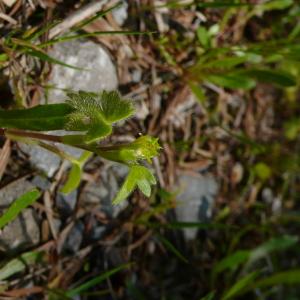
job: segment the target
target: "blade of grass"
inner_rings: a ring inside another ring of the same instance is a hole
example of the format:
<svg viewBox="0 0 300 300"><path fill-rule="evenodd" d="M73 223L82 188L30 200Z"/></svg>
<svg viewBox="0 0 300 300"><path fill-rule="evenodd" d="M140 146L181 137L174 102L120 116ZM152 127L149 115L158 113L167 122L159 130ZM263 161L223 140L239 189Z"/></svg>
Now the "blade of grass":
<svg viewBox="0 0 300 300"><path fill-rule="evenodd" d="M88 281L77 287L66 292L66 295L69 297L73 297L80 294L85 291L102 282L113 275L114 274L123 270L129 267L131 265L129 264L125 264L120 266L106 272Z"/></svg>
<svg viewBox="0 0 300 300"><path fill-rule="evenodd" d="M78 34L67 36L62 37L54 39L53 39L44 43L42 43L39 45L41 48L52 45L58 43L69 41L75 39L91 37L93 37L101 35L134 35L151 34L156 32L147 32L127 31L95 31L97 32L87 33Z"/></svg>
<svg viewBox="0 0 300 300"><path fill-rule="evenodd" d="M97 19L102 17L106 15L106 14L119 7L122 5L122 1L120 1L114 5L106 10L102 11L99 12L94 15L96 16L93 16L82 22L77 26L74 27L69 31L73 32L81 29L85 26L89 24Z"/></svg>
<svg viewBox="0 0 300 300"><path fill-rule="evenodd" d="M188 259L182 254L181 253L171 242L162 236L160 235L158 235L158 239L163 243L165 247L169 250L182 261L187 264L189 263Z"/></svg>
<svg viewBox="0 0 300 300"><path fill-rule="evenodd" d="M0 281L2 281L24 270L30 265L36 264L36 263L42 259L43 253L44 252L33 251L32 252L28 252L23 254L19 257L13 259L6 263L0 270Z"/></svg>
<svg viewBox="0 0 300 300"><path fill-rule="evenodd" d="M21 212L24 209L35 202L40 196L42 194L36 189L34 189L26 193L13 202L13 203L1 217L0 220L0 229L1 229L10 222L14 220Z"/></svg>
<svg viewBox="0 0 300 300"><path fill-rule="evenodd" d="M257 288L268 287L283 284L291 285L300 283L300 269L293 269L295 270L291 270L280 272L271 276L264 278L258 281L251 286L251 289Z"/></svg>
<svg viewBox="0 0 300 300"><path fill-rule="evenodd" d="M254 271L247 275L242 278L235 283L225 294L221 299L224 300L232 299L243 292L248 285L252 284L255 279L256 279L260 272L258 271Z"/></svg>

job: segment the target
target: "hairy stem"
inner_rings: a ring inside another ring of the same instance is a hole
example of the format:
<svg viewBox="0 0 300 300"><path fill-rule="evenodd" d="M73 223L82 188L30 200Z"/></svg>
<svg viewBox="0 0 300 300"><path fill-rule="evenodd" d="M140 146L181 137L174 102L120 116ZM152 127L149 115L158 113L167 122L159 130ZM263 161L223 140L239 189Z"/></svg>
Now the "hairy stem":
<svg viewBox="0 0 300 300"><path fill-rule="evenodd" d="M9 137L9 135L23 137L29 138L42 140L54 142L62 143L62 137L53 135L39 133L37 132L26 131L17 129L6 129L0 128L0 135Z"/></svg>

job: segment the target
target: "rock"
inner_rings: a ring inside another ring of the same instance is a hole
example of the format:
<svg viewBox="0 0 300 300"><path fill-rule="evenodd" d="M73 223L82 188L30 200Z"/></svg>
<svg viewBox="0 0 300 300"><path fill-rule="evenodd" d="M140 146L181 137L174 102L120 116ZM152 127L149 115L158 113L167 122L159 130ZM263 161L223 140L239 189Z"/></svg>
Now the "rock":
<svg viewBox="0 0 300 300"><path fill-rule="evenodd" d="M77 222L70 231L66 239L63 249L64 251L68 251L72 253L77 253L80 248L81 243L83 239L84 226L82 222Z"/></svg>
<svg viewBox="0 0 300 300"><path fill-rule="evenodd" d="M100 205L100 209L110 218L114 217L118 215L120 211L126 207L127 203L126 201L118 205L112 205L112 201L116 195L118 191L128 172L128 168L121 164L110 162L106 162L101 172L100 178L95 182L87 184L81 196L81 202L85 205Z"/></svg>
<svg viewBox="0 0 300 300"><path fill-rule="evenodd" d="M118 7L112 11L112 14L116 22L119 26L122 26L125 22L128 16L128 3L125 1L121 1L122 4Z"/></svg>
<svg viewBox="0 0 300 300"><path fill-rule="evenodd" d="M29 247L32 247L40 242L40 233L39 226L37 220L37 216L34 210L30 208L27 208L13 221L8 224L0 231L0 251L4 251L11 250L9 251L23 250ZM10 205L19 197L30 190L34 187L31 183L24 179L20 179L8 185L0 190L0 207L4 210Z"/></svg>
<svg viewBox="0 0 300 300"><path fill-rule="evenodd" d="M32 209L25 209L17 218L6 226L4 228L0 234L0 251L5 251L9 250L12 251L16 250L20 250L20 251L38 244L40 240L40 232L35 211Z"/></svg>
<svg viewBox="0 0 300 300"><path fill-rule="evenodd" d="M34 185L30 182L26 180L23 178L20 179L15 181L7 185L0 190L0 209L4 209L8 207L13 201L25 193L29 191L34 188Z"/></svg>
<svg viewBox="0 0 300 300"><path fill-rule="evenodd" d="M214 205L214 198L217 192L218 188L215 178L211 176L207 175L201 175L196 172L195 176L185 174L179 175L179 187L180 193L177 197L177 203L176 212L177 220L181 222L207 222L211 218L213 205ZM197 233L197 228L184 228L184 235L187 240L191 240L195 238Z"/></svg>
<svg viewBox="0 0 300 300"><path fill-rule="evenodd" d="M60 159L57 155L38 146L34 145L29 145L21 143L19 143L20 149L24 152L29 156L30 164L44 173L49 177L52 177L58 169L60 165L61 160Z"/></svg>
<svg viewBox="0 0 300 300"><path fill-rule="evenodd" d="M60 192L57 192L56 199L56 205L59 211L63 216L70 216L75 208L77 201L77 197L78 193L77 190L75 190L68 194L64 194Z"/></svg>
<svg viewBox="0 0 300 300"><path fill-rule="evenodd" d="M45 177L38 175L34 177L31 181L32 184L40 189L44 191L50 188L51 184L51 182Z"/></svg>
<svg viewBox="0 0 300 300"><path fill-rule="evenodd" d="M30 145L22 143L19 143L20 149L29 156L29 159L32 166L41 171L48 177L51 178L59 168L61 162L61 158L56 154L36 145ZM60 149L65 152L75 157L79 158L83 151L83 150L69 146L56 143L55 145ZM62 130L58 130L56 131L52 131L51 134L60 136L66 134L66 131Z"/></svg>
<svg viewBox="0 0 300 300"><path fill-rule="evenodd" d="M69 90L76 91L81 90L97 92L101 90L112 90L117 88L118 84L116 69L107 52L98 44L91 41L83 40L75 40L56 44L51 51L50 55L63 62L76 67L82 68L82 70L78 70L62 66L57 64L53 66L52 72L48 84L55 87L49 90L48 98L50 103L59 103L66 99L65 92L64 90Z"/></svg>

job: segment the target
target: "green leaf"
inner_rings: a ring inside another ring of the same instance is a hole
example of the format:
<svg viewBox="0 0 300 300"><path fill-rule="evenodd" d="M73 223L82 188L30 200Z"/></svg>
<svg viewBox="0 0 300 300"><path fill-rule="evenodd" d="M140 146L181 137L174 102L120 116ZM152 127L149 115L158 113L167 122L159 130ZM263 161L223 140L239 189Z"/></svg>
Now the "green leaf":
<svg viewBox="0 0 300 300"><path fill-rule="evenodd" d="M283 251L297 244L299 240L297 236L284 235L279 237L273 238L259 246L253 250L251 252L246 267L245 265L245 269L248 269L253 263L269 254L273 252L276 252Z"/></svg>
<svg viewBox="0 0 300 300"><path fill-rule="evenodd" d="M154 176L150 170L145 167L138 165L131 165L129 173L122 186L118 193L113 201L113 204L118 204L125 200L133 191L137 186L145 196L149 197L151 193L151 185L152 185L156 184L156 180Z"/></svg>
<svg viewBox="0 0 300 300"><path fill-rule="evenodd" d="M70 290L65 294L69 297L73 297L80 294L96 285L97 285L102 282L116 273L121 271L129 267L131 265L129 264L125 264L120 266L106 272L88 281L73 289Z"/></svg>
<svg viewBox="0 0 300 300"><path fill-rule="evenodd" d="M247 261L250 255L250 251L248 250L239 250L234 253L226 257L218 262L214 268L213 271L215 274L222 272L227 269L233 270L239 265Z"/></svg>
<svg viewBox="0 0 300 300"><path fill-rule="evenodd" d="M229 1L215 1L203 3L197 3L197 6L200 8L226 8L235 7L248 6L252 6L254 5L250 3L240 2L236 2L231 0Z"/></svg>
<svg viewBox="0 0 300 300"><path fill-rule="evenodd" d="M286 137L290 140L295 140L300 132L300 119L298 118L293 118L289 120L284 124L284 133Z"/></svg>
<svg viewBox="0 0 300 300"><path fill-rule="evenodd" d="M200 299L201 300L213 300L215 295L215 292L213 291L211 292L205 296Z"/></svg>
<svg viewBox="0 0 300 300"><path fill-rule="evenodd" d="M50 40L39 45L39 47L43 47L42 48L55 44L72 40L76 39L80 39L92 37L102 36L109 35L109 36L114 35L149 35L156 32L149 32L129 31L93 31L95 32L87 33L75 34L73 35L65 36Z"/></svg>
<svg viewBox="0 0 300 300"><path fill-rule="evenodd" d="M78 93L68 93L69 99L65 102L69 104L75 111L69 115L69 120L65 127L69 130L76 130L87 131L86 140L87 143L96 142L96 141L104 138L112 132L112 125L113 123L124 119L130 116L134 112L133 107L130 101L122 99L118 93L114 91L108 92L104 91L98 94L90 92L79 91Z"/></svg>
<svg viewBox="0 0 300 300"><path fill-rule="evenodd" d="M293 4L293 0L272 0L265 3L258 5L258 9L265 11L278 10L282 10L287 8Z"/></svg>
<svg viewBox="0 0 300 300"><path fill-rule="evenodd" d="M206 49L211 47L211 38L209 34L209 33L205 27L201 26L199 26L196 31L198 39L202 46Z"/></svg>
<svg viewBox="0 0 300 300"><path fill-rule="evenodd" d="M8 55L5 53L0 53L0 62L3 62L8 60Z"/></svg>
<svg viewBox="0 0 300 300"><path fill-rule="evenodd" d="M0 127L39 131L46 131L64 129L65 125L67 121L67 115L73 111L73 108L66 104L52 104L48 105L42 105L36 106L32 108L27 109L11 110L4 111L0 109Z"/></svg>
<svg viewBox="0 0 300 300"><path fill-rule="evenodd" d="M35 265L37 263L42 260L44 253L42 252L35 251L31 252L28 252L23 254L19 257L13 259L8 262L2 267L0 269L0 281L6 280L8 278L26 269L31 265Z"/></svg>
<svg viewBox="0 0 300 300"><path fill-rule="evenodd" d="M255 271L251 273L242 278L235 283L225 294L225 295L220 299L225 300L231 299L238 295L242 293L245 288L249 285L252 284L259 274L259 272L257 271Z"/></svg>
<svg viewBox="0 0 300 300"><path fill-rule="evenodd" d="M208 62L203 65L203 68L209 68L226 69L230 69L236 66L249 61L249 57L248 55L244 55L244 56L231 57L227 57L218 59L218 58Z"/></svg>
<svg viewBox="0 0 300 300"><path fill-rule="evenodd" d="M41 46L37 46L23 39L12 38L11 41L12 42L14 46L21 46L23 52L34 57L36 57L40 59L41 60L51 63L57 64L74 69L80 70L84 70L81 68L75 67L58 60L50 56L39 47Z"/></svg>
<svg viewBox="0 0 300 300"><path fill-rule="evenodd" d="M78 161L74 161L72 164L71 170L68 176L68 180L67 181L61 190L62 193L68 194L75 190L79 185L81 180L83 167L86 161L91 157L92 153L87 151L84 151Z"/></svg>
<svg viewBox="0 0 300 300"><path fill-rule="evenodd" d="M293 269L295 270L290 270L281 272L268 277L260 280L255 283L251 286L251 289L266 287L278 285L283 284L292 285L296 284L299 285L300 281L300 269Z"/></svg>
<svg viewBox="0 0 300 300"><path fill-rule="evenodd" d="M280 86L285 87L295 86L297 82L295 78L290 74L284 71L278 70L257 69L252 69L243 71L237 73L243 76L248 76L259 81L263 82L276 84Z"/></svg>
<svg viewBox="0 0 300 300"><path fill-rule="evenodd" d="M254 80L248 77L240 75L235 74L231 74L225 75L217 74L219 75L207 75L206 78L209 81L217 85L219 85L226 88L237 89L249 89L253 88L256 84Z"/></svg>
<svg viewBox="0 0 300 300"><path fill-rule="evenodd" d="M67 64L50 56L44 52L42 51L38 51L34 49L27 49L25 53L26 53L31 56L35 57L43 61L55 64L61 65L65 67L67 67L72 69L84 71L84 70L85 69L81 68Z"/></svg>
<svg viewBox="0 0 300 300"><path fill-rule="evenodd" d="M24 209L35 202L40 196L42 194L36 189L34 189L26 193L19 198L15 200L12 204L4 213L0 218L0 229L1 229L10 222L14 220L21 212Z"/></svg>
<svg viewBox="0 0 300 300"><path fill-rule="evenodd" d="M113 123L122 120L126 119L134 113L134 109L130 100L126 100L121 98L119 93L117 91L113 91L107 92L108 91L103 91L100 97L101 97L101 106L102 114L105 120L109 123Z"/></svg>
<svg viewBox="0 0 300 300"><path fill-rule="evenodd" d="M254 173L262 180L266 180L270 178L272 173L271 169L265 163L261 162L259 163L257 163L254 167Z"/></svg>
<svg viewBox="0 0 300 300"><path fill-rule="evenodd" d="M198 101L202 104L203 104L206 98L205 94L203 90L199 84L191 83L189 85L192 91L197 98Z"/></svg>

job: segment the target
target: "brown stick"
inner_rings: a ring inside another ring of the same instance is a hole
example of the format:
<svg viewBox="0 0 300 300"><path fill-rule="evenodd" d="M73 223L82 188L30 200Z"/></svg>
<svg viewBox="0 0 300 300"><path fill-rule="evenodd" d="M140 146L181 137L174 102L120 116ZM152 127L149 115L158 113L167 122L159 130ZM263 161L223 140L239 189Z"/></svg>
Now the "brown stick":
<svg viewBox="0 0 300 300"><path fill-rule="evenodd" d="M26 137L36 139L44 140L54 142L62 143L62 137L60 136L51 135L34 132L21 130L15 129L6 129L0 128L0 135L4 136L11 135L22 137Z"/></svg>

